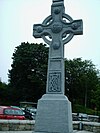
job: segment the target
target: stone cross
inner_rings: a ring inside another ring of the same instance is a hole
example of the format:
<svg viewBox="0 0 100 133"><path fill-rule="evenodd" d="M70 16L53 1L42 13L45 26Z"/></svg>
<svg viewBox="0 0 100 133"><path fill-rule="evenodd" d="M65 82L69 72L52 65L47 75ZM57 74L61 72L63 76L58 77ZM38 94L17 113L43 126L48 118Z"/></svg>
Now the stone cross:
<svg viewBox="0 0 100 133"><path fill-rule="evenodd" d="M49 54L48 67L47 82L46 93L49 94L64 94L64 78L65 80L64 71L64 44L68 43L73 37L75 35L81 35L83 32L83 25L82 20L73 20L69 15L65 14L64 1L65 0L53 0L53 2L51 8L51 15L46 18L43 22L42 24L34 24L33 29L33 36L36 38L43 38L44 41L50 46L49 50Z"/></svg>
<svg viewBox="0 0 100 133"><path fill-rule="evenodd" d="M75 35L81 35L83 31L83 25L82 20L73 20L69 15L65 14L64 4L64 0L53 0L53 2L51 8L51 15L46 18L43 22L42 24L35 24L33 27L33 36L36 38L43 38L43 39L49 46L49 53L48 68L47 81L46 94L43 95L41 99L38 100L37 112L36 117L35 123L35 127L34 129L35 133L73 133L71 104L67 97L64 94L64 81L65 77L64 73L64 44L68 43L73 37Z"/></svg>

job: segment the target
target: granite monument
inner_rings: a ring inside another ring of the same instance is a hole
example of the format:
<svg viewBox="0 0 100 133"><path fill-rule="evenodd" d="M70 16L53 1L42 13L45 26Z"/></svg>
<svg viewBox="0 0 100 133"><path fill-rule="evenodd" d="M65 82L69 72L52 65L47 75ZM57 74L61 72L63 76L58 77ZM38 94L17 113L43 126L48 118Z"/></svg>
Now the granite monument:
<svg viewBox="0 0 100 133"><path fill-rule="evenodd" d="M36 38L43 38L43 39L49 46L49 55L48 64L47 81L46 92L38 102L36 119L35 124L35 132L38 133L71 133L73 132L72 119L72 113L71 104L67 97L64 94L65 87L64 84L65 79L64 70L64 44L68 43L73 37L75 35L82 35L83 33L83 24L82 20L74 20L67 14L65 14L64 0L52 0L51 11L51 15L46 18L43 22L42 24L34 24L33 27L33 36Z"/></svg>

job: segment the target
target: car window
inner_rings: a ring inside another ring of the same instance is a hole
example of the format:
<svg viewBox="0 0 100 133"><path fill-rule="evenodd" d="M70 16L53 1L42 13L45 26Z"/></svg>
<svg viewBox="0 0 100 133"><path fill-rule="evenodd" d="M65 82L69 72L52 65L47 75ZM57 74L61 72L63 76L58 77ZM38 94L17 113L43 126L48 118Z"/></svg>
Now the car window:
<svg viewBox="0 0 100 133"><path fill-rule="evenodd" d="M5 109L4 112L4 114L15 115L23 115L23 112L20 110L9 109Z"/></svg>

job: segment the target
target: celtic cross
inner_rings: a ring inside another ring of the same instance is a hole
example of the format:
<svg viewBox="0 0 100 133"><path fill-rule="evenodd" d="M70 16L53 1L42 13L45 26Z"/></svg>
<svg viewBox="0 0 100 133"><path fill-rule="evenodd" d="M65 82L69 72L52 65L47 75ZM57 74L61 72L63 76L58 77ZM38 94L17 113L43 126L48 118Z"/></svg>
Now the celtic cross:
<svg viewBox="0 0 100 133"><path fill-rule="evenodd" d="M64 94L64 78L65 80L64 71L64 44L68 43L73 37L75 35L81 35L83 32L83 25L82 20L73 20L69 15L65 14L64 1L65 0L53 0L53 2L51 6L51 15L49 16L44 20L42 24L34 24L33 29L33 36L36 38L43 38L44 41L50 46L49 51L48 69L47 80L47 84L46 93L53 94Z"/></svg>

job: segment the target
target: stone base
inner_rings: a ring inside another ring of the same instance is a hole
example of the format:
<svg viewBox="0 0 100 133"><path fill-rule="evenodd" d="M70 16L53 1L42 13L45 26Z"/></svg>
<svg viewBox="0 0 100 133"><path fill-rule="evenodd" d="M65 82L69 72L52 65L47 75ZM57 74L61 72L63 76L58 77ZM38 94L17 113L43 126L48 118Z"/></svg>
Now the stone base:
<svg viewBox="0 0 100 133"><path fill-rule="evenodd" d="M66 96L62 94L45 94L38 102L37 112L35 126L35 132L40 133L71 133L73 132L72 121L72 117L71 104Z"/></svg>

